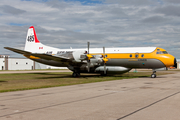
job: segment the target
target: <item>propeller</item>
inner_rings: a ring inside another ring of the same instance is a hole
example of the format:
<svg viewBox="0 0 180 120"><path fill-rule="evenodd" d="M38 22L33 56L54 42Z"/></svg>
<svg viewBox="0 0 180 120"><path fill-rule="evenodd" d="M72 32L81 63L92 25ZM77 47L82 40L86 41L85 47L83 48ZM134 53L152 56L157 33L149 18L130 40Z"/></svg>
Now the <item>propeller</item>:
<svg viewBox="0 0 180 120"><path fill-rule="evenodd" d="M104 68L104 75L106 75L106 62L108 61L107 56L106 54L105 56L105 47L103 47L103 56Z"/></svg>
<svg viewBox="0 0 180 120"><path fill-rule="evenodd" d="M90 55L89 49L90 47L90 42L87 42L87 48L88 46L87 52L87 56L86 54L87 58L87 69L89 73L90 71L90 67L91 63L90 59L94 56ZM108 61L107 56L106 54L105 56L105 47L103 47L103 55L104 69L104 75L106 75L106 62Z"/></svg>

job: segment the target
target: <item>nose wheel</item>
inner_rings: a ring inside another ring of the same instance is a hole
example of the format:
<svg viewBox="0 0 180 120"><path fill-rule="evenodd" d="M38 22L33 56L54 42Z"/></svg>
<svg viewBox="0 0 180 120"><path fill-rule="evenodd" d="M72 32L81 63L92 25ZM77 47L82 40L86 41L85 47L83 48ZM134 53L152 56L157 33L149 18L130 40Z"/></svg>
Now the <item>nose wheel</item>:
<svg viewBox="0 0 180 120"><path fill-rule="evenodd" d="M153 71L153 74L151 74L151 78L156 78L156 71Z"/></svg>

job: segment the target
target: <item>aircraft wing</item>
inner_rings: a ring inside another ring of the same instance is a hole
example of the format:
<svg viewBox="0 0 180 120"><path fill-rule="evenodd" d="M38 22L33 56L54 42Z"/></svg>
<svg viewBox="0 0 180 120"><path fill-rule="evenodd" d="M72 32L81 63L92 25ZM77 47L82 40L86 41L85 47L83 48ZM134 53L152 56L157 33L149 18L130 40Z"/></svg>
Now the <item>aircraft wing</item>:
<svg viewBox="0 0 180 120"><path fill-rule="evenodd" d="M18 49L8 47L4 47L4 48L12 51L20 54L29 55L32 53L30 52Z"/></svg>
<svg viewBox="0 0 180 120"><path fill-rule="evenodd" d="M22 54L26 56L26 55L30 56L34 56L39 58L42 59L48 60L52 60L60 62L66 62L71 59L66 57L60 56L50 55L42 53L33 53L26 51L18 49L8 47L4 47L4 48L12 51L17 53Z"/></svg>

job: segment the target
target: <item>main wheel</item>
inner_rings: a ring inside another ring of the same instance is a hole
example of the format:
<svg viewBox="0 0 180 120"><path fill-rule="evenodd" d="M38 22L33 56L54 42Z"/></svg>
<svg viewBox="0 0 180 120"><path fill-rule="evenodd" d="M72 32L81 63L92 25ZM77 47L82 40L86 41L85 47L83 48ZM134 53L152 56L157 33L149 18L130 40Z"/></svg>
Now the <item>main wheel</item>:
<svg viewBox="0 0 180 120"><path fill-rule="evenodd" d="M156 74L151 74L151 78L156 78Z"/></svg>
<svg viewBox="0 0 180 120"><path fill-rule="evenodd" d="M80 75L80 73L74 72L73 72L72 76L75 77L79 77Z"/></svg>

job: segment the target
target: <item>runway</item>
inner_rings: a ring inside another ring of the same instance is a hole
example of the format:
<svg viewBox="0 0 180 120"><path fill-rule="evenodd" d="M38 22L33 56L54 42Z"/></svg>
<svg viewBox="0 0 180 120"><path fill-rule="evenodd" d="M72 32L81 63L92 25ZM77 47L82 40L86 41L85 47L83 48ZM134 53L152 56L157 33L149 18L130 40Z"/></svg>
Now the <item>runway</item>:
<svg viewBox="0 0 180 120"><path fill-rule="evenodd" d="M0 93L0 120L179 120L180 110L180 73L176 72L175 74L171 74L159 76L156 78L143 78L127 79L104 82L76 85L62 87L58 87L42 89L30 90L15 92L4 93Z"/></svg>

